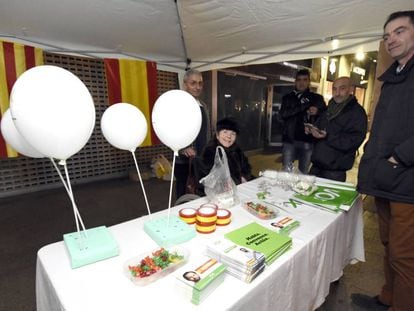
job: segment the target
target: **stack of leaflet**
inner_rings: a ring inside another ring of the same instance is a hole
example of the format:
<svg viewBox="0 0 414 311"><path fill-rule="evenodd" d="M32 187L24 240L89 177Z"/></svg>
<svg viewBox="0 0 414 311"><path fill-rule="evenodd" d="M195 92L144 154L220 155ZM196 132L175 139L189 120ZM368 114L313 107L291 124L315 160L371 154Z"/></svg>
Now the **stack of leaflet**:
<svg viewBox="0 0 414 311"><path fill-rule="evenodd" d="M358 198L358 193L353 186L349 186L346 184L334 184L328 183L324 184L320 183L322 184L318 184L315 191L308 195L297 193L293 194L293 199L300 202L313 207L325 210L336 213L343 211L348 211L352 206Z"/></svg>
<svg viewBox="0 0 414 311"><path fill-rule="evenodd" d="M196 259L192 258L191 261L175 273L177 279L180 286L178 287L187 299L191 300L192 303L198 305L220 285L223 281L225 276L226 266L215 259L200 255Z"/></svg>
<svg viewBox="0 0 414 311"><path fill-rule="evenodd" d="M275 230L277 232L281 234L288 235L290 234L290 232L300 226L300 222L291 216L280 216L272 220L271 225Z"/></svg>
<svg viewBox="0 0 414 311"><path fill-rule="evenodd" d="M254 222L227 233L224 237L236 244L253 250L261 253L264 255L266 264L270 264L288 250L292 245L292 239L286 235L275 232L262 226Z"/></svg>
<svg viewBox="0 0 414 311"><path fill-rule="evenodd" d="M229 240L221 238L207 245L207 255L218 260L227 266L227 273L247 283L249 283L259 275L265 269L265 258L263 254L246 247L235 244Z"/></svg>

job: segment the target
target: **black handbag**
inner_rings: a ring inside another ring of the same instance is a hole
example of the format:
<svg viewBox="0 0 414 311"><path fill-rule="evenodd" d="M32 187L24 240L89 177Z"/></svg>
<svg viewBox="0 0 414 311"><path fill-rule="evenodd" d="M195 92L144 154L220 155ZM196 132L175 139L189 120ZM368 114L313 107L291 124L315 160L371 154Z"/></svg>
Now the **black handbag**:
<svg viewBox="0 0 414 311"><path fill-rule="evenodd" d="M188 168L189 172L186 183L186 193L189 194L197 194L198 186L198 182L195 176L194 171L193 163L191 158L189 158L189 166Z"/></svg>

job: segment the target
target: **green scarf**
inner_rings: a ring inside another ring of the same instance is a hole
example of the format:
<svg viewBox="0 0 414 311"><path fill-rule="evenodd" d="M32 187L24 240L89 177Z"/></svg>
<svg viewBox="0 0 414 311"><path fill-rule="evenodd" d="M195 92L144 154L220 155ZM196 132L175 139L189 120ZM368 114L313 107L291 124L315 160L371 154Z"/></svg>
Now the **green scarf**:
<svg viewBox="0 0 414 311"><path fill-rule="evenodd" d="M345 106L354 99L354 95L350 95L344 102L340 103L336 103L333 98L329 101L327 109L326 116L328 120L331 120L338 116Z"/></svg>

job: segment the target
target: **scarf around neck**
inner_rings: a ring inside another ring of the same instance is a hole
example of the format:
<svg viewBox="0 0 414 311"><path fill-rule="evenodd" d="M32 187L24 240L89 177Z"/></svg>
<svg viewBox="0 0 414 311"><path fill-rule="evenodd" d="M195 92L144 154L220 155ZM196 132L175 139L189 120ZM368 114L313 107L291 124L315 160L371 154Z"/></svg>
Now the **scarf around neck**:
<svg viewBox="0 0 414 311"><path fill-rule="evenodd" d="M328 120L331 120L338 116L346 105L354 99L354 95L350 95L344 102L340 103L336 103L334 99L333 98L329 101L326 114Z"/></svg>

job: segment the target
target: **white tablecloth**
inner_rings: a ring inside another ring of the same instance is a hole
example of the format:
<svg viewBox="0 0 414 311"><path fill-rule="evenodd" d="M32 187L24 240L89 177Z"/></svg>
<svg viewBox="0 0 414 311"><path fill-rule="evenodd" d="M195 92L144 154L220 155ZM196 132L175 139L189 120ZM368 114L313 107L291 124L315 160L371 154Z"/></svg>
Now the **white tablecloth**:
<svg viewBox="0 0 414 311"><path fill-rule="evenodd" d="M135 286L123 273L122 268L124 262L130 258L158 248L156 244L143 230L143 226L148 217L143 217L113 226L109 228L118 243L120 250L119 256L76 269L71 269L67 252L63 241L48 245L39 250L37 259L36 288L37 307L39 311L50 310L82 311L89 310L139 310L143 307L162 310L313 310L322 304L329 291L330 283L340 278L344 267L353 260L364 261L362 204L359 199L349 212L336 214L301 205L297 208L290 207L289 212L302 223L299 227L292 232L293 248L280 257L250 284L244 283L237 279L227 275L224 282L199 306L194 305L180 294L177 288L177 281L172 274L144 287ZM266 225L272 221L261 221L239 206L231 209L233 216L231 225L217 228L214 234L198 234L195 238L181 245L195 254L204 252L206 243L220 237L225 233L253 221ZM256 198L260 178L251 182L240 185L238 189L241 200ZM203 198L172 209L171 214L176 216L181 207L197 207L207 201ZM291 193L275 187L272 191L273 197L288 198ZM163 211L152 216L162 216L167 211Z"/></svg>

